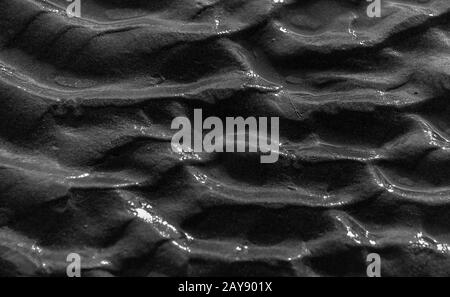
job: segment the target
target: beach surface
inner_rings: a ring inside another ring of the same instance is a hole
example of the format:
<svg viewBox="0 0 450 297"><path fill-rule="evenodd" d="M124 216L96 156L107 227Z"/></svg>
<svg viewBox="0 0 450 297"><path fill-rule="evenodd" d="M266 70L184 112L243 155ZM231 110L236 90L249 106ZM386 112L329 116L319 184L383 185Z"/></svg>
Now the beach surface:
<svg viewBox="0 0 450 297"><path fill-rule="evenodd" d="M381 276L450 276L450 0L382 0L381 17L368 18L366 0L153 0L81 0L81 17L67 17L66 9L70 2L54 0L0 0L0 276L66 276L68 254L80 254L83 276L366 276L367 254L376 253L381 257ZM279 117L280 157L274 164L260 164L260 153L189 153L172 151L172 119L181 116L192 118L194 109L202 109L204 117Z"/></svg>

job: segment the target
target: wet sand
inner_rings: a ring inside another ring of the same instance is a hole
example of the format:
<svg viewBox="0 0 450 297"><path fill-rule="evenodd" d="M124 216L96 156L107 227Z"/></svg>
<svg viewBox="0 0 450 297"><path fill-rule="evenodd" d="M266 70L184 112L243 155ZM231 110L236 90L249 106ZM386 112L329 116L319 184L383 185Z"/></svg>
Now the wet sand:
<svg viewBox="0 0 450 297"><path fill-rule="evenodd" d="M69 253L80 253L84 276L366 276L366 256L371 253L380 254L382 276L450 276L450 1L383 0L382 18L369 18L366 14L367 1L359 0L276 1L268 0L113 0L82 0L82 18L68 18L65 11L67 0L0 0L0 275L65 276ZM202 109L205 116L232 117L280 117L280 162L261 165L259 153L176 153L171 150L171 120L178 116L193 117L193 109Z"/></svg>

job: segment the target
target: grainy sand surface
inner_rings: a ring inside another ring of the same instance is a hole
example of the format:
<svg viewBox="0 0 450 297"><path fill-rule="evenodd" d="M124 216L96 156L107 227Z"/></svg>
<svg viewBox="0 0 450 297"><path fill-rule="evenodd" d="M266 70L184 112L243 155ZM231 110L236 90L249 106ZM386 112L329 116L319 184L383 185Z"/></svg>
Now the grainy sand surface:
<svg viewBox="0 0 450 297"><path fill-rule="evenodd" d="M377 252L382 260L382 276L450 275L450 27L450 1L383 0L381 19L366 16L367 1L359 0L276 1L268 0L82 0L81 18L67 18L67 1L21 0L0 0L0 275L65 276L68 253L80 253L84 275L149 276L366 276L366 255ZM178 116L192 117L198 107L206 116L229 117L280 117L280 161L261 165L258 153L175 153L171 148L171 121Z"/></svg>

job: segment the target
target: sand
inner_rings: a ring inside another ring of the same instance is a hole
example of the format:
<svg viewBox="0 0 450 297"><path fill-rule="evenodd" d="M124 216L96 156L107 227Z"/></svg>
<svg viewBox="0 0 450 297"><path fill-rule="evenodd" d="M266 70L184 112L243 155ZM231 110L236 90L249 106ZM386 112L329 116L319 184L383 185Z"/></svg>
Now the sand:
<svg viewBox="0 0 450 297"><path fill-rule="evenodd" d="M366 276L367 254L380 254L382 276L450 275L450 1L401 1L383 0L381 18L369 18L366 13L368 2L361 0L274 1L268 0L181 0L129 1L81 0L81 18L66 16L67 1L21 0L0 0L0 276L66 276L68 253L80 254L83 276ZM205 117L280 117L280 162L261 165L259 153L182 153L171 150L171 121L178 116L192 118L194 109L202 109Z"/></svg>

